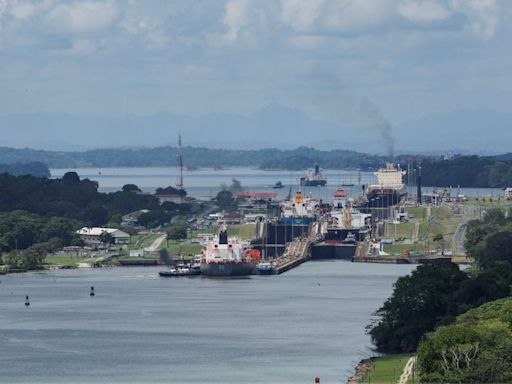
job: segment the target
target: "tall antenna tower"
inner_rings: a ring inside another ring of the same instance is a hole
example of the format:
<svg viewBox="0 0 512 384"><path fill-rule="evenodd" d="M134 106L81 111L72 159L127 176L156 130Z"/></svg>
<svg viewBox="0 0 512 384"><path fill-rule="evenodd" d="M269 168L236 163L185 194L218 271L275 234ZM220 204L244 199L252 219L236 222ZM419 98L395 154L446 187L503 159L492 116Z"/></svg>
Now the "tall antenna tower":
<svg viewBox="0 0 512 384"><path fill-rule="evenodd" d="M177 162L179 170L179 173L177 179L177 183L176 185L178 190L184 190L183 171L183 162L182 145L181 134L179 134L178 139L178 149Z"/></svg>

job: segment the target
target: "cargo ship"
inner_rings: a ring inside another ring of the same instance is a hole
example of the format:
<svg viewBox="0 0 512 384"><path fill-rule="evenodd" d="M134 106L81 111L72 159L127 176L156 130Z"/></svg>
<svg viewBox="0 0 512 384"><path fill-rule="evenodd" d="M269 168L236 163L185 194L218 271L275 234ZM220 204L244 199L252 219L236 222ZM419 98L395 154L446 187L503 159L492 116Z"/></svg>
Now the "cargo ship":
<svg viewBox="0 0 512 384"><path fill-rule="evenodd" d="M285 249L287 243L298 237L307 237L309 233L309 228L311 223L317 220L320 210L320 201L318 200L303 196L302 192L298 191L292 199L286 200L279 204L277 218L273 220L265 221L257 224L256 229L256 238L251 241L252 246L261 251L264 259L268 259L282 255Z"/></svg>
<svg viewBox="0 0 512 384"><path fill-rule="evenodd" d="M357 209L365 210L373 208L385 208L399 204L407 192L405 184L403 182L403 176L407 173L391 163L387 163L386 168L382 168L374 173L377 179L376 184L369 185L365 201L358 205Z"/></svg>
<svg viewBox="0 0 512 384"><path fill-rule="evenodd" d="M238 276L246 276L252 274L256 263L259 257L259 252L248 248L248 243L241 241L236 238L228 238L226 226L224 226L220 231L217 239L213 240L207 242L201 257L200 268L201 274L207 276L223 277Z"/></svg>
<svg viewBox="0 0 512 384"><path fill-rule="evenodd" d="M318 164L316 164L313 168L309 168L306 172L306 176L300 178L300 185L303 186L325 186L327 183L327 179L324 175Z"/></svg>
<svg viewBox="0 0 512 384"><path fill-rule="evenodd" d="M315 221L320 202L314 199L306 197L303 197L302 192L298 191L295 195L294 199L285 201L280 206L280 212L279 223L284 224L293 224L306 225L314 221Z"/></svg>
<svg viewBox="0 0 512 384"><path fill-rule="evenodd" d="M328 216L329 220L323 241L315 245L312 250L312 259L344 259L351 260L355 255L357 247L357 243L371 236L372 218L371 214L363 213L352 207L346 192L342 190L337 190L334 194L334 207Z"/></svg>
<svg viewBox="0 0 512 384"><path fill-rule="evenodd" d="M380 206L384 207L398 204L405 195L406 191L405 185L403 182L403 176L407 173L391 163L387 163L385 168L380 169L374 173L377 178L377 183L368 187L367 200L378 207Z"/></svg>

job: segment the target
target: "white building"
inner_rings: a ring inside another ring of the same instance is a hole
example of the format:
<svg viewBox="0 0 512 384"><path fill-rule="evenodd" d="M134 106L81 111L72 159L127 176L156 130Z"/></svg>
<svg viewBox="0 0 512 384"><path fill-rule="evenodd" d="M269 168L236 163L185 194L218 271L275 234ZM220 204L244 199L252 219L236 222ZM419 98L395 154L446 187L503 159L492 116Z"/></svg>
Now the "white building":
<svg viewBox="0 0 512 384"><path fill-rule="evenodd" d="M113 240L112 244L129 244L130 239L130 235L116 228L84 227L76 232L85 243L89 245L97 245L102 243L101 236L105 233L109 233Z"/></svg>

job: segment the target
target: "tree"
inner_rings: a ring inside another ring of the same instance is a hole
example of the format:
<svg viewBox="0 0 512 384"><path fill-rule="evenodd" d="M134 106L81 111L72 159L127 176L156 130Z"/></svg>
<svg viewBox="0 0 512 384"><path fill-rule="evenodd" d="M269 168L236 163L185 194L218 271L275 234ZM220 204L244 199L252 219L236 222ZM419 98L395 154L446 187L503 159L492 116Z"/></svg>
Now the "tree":
<svg viewBox="0 0 512 384"><path fill-rule="evenodd" d="M422 383L512 383L512 332L510 322L510 298L488 303L484 305L458 317L455 324L439 328L420 343L417 354L421 375L420 379Z"/></svg>
<svg viewBox="0 0 512 384"><path fill-rule="evenodd" d="M177 241L178 242L182 239L188 238L187 237L188 231L188 227L186 222L184 221L177 221L179 222L173 224L169 227L166 230L168 239Z"/></svg>
<svg viewBox="0 0 512 384"><path fill-rule="evenodd" d="M492 268L499 262L505 262L512 263L512 231L507 230L503 230L487 235L472 251L473 255L477 260L482 269Z"/></svg>
<svg viewBox="0 0 512 384"><path fill-rule="evenodd" d="M171 212L176 212L179 208L179 204L176 203L171 201L166 201L161 204L161 208L164 210Z"/></svg>
<svg viewBox="0 0 512 384"><path fill-rule="evenodd" d="M142 192L137 185L133 184L127 184L122 187L122 191L126 193L140 193Z"/></svg>
<svg viewBox="0 0 512 384"><path fill-rule="evenodd" d="M496 207L492 207L487 209L484 215L483 219L483 223L498 226L505 224L506 220L505 212L500 208Z"/></svg>
<svg viewBox="0 0 512 384"><path fill-rule="evenodd" d="M94 226L100 226L104 224L108 221L108 216L109 218L108 212L104 207L96 202L91 202L93 203L89 204L83 212L84 219L90 222Z"/></svg>
<svg viewBox="0 0 512 384"><path fill-rule="evenodd" d="M173 214L169 212L164 210L159 209L157 210L152 210L141 215L138 217L137 221L139 224L144 226L147 228L154 228L165 224L171 221Z"/></svg>
<svg viewBox="0 0 512 384"><path fill-rule="evenodd" d="M100 238L101 242L109 247L111 243L112 243L114 239L111 233L107 232L108 231L103 231L100 236Z"/></svg>
<svg viewBox="0 0 512 384"><path fill-rule="evenodd" d="M442 253L443 256L445 252L445 246L446 244L443 236L440 232L433 237L433 241L438 243L441 247Z"/></svg>
<svg viewBox="0 0 512 384"><path fill-rule="evenodd" d="M68 183L78 183L80 182L80 178L79 175L75 172L68 172L63 175L62 180Z"/></svg>
<svg viewBox="0 0 512 384"><path fill-rule="evenodd" d="M448 321L458 314L458 306L454 299L454 294L462 281L466 280L468 276L452 263L443 263L431 265L421 265L409 275L398 279L395 284L393 294L375 314L379 317L378 321L370 327L369 332L378 350L386 353L409 352L415 351L420 339L437 325Z"/></svg>
<svg viewBox="0 0 512 384"><path fill-rule="evenodd" d="M215 199L216 203L218 207L224 210L228 210L228 211L236 209L237 205L236 199L234 197L232 192L224 190L221 190L217 195Z"/></svg>

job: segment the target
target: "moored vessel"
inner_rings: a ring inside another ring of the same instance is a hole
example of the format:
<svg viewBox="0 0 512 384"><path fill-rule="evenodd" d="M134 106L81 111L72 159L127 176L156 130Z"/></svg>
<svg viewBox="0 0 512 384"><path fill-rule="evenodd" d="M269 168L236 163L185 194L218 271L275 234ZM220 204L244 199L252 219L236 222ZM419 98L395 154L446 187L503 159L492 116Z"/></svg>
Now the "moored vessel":
<svg viewBox="0 0 512 384"><path fill-rule="evenodd" d="M256 270L258 274L263 275L269 275L274 273L273 266L271 262L267 261L260 261L256 266Z"/></svg>
<svg viewBox="0 0 512 384"><path fill-rule="evenodd" d="M217 239L207 242L201 258L200 270L203 275L210 276L224 277L235 276L245 276L250 275L253 271L257 260L259 256L259 252L248 248L248 243L242 241L236 238L228 238L226 227L223 227L220 231Z"/></svg>
<svg viewBox="0 0 512 384"><path fill-rule="evenodd" d="M346 192L340 188L334 193L333 200L333 210L328 214L329 219L326 231L323 240L312 248L312 259L345 259L350 260L355 256L358 242L362 241L371 236L372 216L361 212L353 208Z"/></svg>
<svg viewBox="0 0 512 384"><path fill-rule="evenodd" d="M403 182L403 176L407 173L400 168L391 163L387 163L386 168L382 168L375 172L375 176L377 177L377 183L369 186L366 198L367 202L362 206L365 208L384 208L398 204L406 194L406 188Z"/></svg>
<svg viewBox="0 0 512 384"><path fill-rule="evenodd" d="M320 201L306 197L303 197L302 192L298 191L293 200L288 200L281 203L279 222L282 224L290 224L307 225L315 220Z"/></svg>

